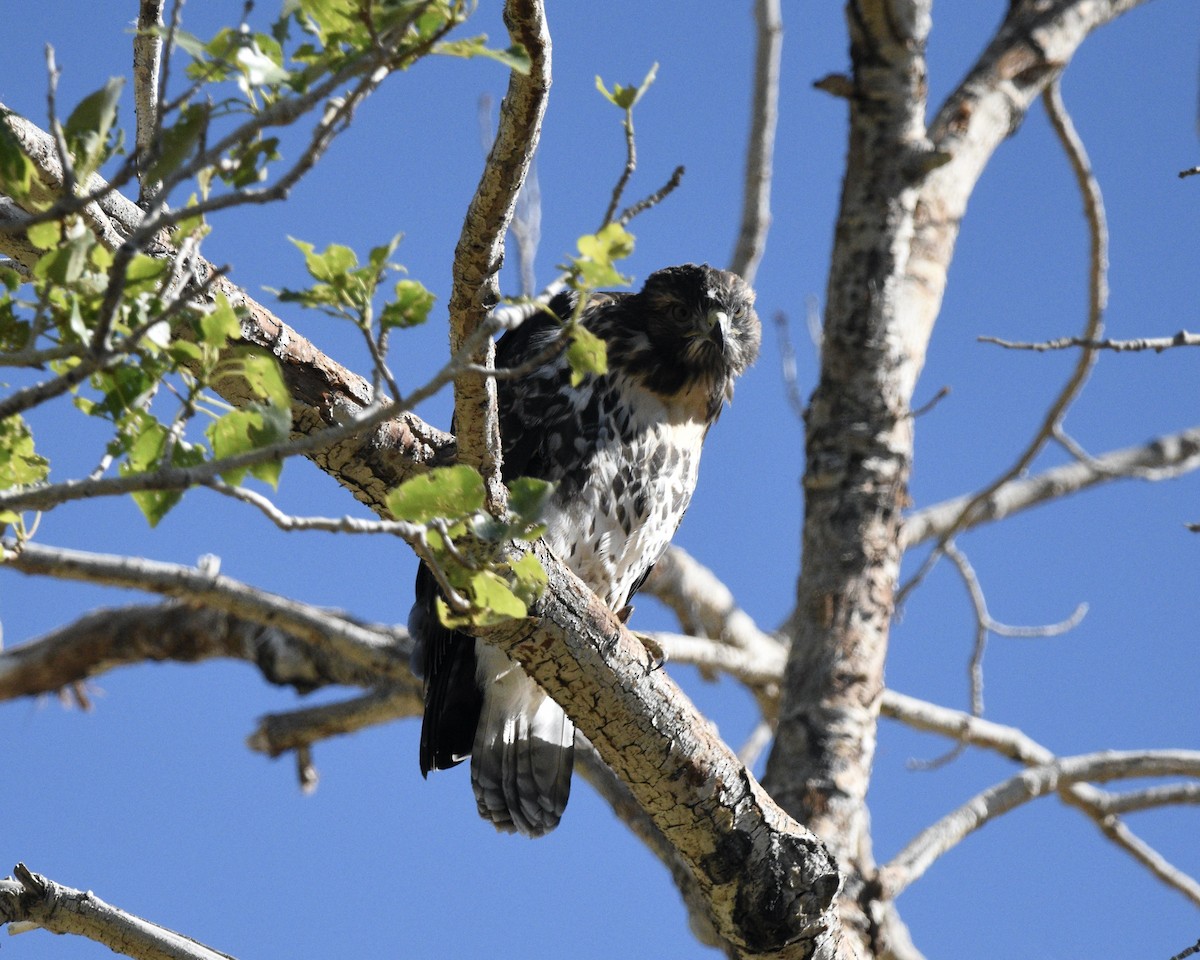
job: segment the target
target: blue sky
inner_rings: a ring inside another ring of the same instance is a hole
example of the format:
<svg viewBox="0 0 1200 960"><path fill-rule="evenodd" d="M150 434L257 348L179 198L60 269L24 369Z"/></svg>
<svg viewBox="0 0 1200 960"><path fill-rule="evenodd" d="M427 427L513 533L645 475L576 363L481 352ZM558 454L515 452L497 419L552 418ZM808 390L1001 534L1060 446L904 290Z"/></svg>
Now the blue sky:
<svg viewBox="0 0 1200 960"><path fill-rule="evenodd" d="M317 746L320 789L302 797L288 760L266 761L242 745L260 714L297 704L243 664L137 666L98 679L93 713L64 710L55 699L2 705L0 874L17 862L240 957L523 957L702 956L668 875L581 782L559 831L538 843L496 835L476 817L464 769L420 780L414 720ZM1200 521L1200 479L1155 484L1127 481L962 537L997 619L1020 624L1058 621L1087 601L1085 623L1059 639L993 640L987 656L987 717L1018 726L1055 752L1198 746L1198 540L1183 524ZM551 5L555 80L538 159L544 208L539 280L598 224L624 157L618 113L595 92L594 78L633 84L657 61L659 78L637 111L639 166L630 196L655 190L680 162L688 168L681 190L632 225L638 247L625 268L639 282L656 267L691 260L727 264L736 234L753 37L749 3ZM812 81L847 66L840 4L787 5L773 227L757 283L765 351L710 438L698 492L677 541L715 570L762 626L773 628L789 613L797 568L803 431L785 401L773 315L787 314L805 396L815 383L815 354L805 328L806 301L823 299L845 144L845 104L811 88ZM1079 197L1039 107L995 156L971 201L916 404L948 385L953 392L919 422L911 494L918 507L980 487L1011 464L1065 378L1073 357L1008 353L976 341L977 335L1042 340L1083 328L1087 245ZM303 283L302 260L285 236L364 249L405 232L396 258L446 302L454 243L481 165L477 100L502 95L506 78L498 64L431 59L385 86L287 203L219 216L204 251L252 292ZM1108 333L1118 338L1197 330L1200 178L1180 182L1175 173L1200 161L1196 134L1198 6L1185 0L1157 0L1102 30L1086 43L1065 76L1063 91L1105 191L1112 238ZM1170 957L1200 936L1198 911L1101 839L1095 826L1054 800L1041 800L990 825L943 858L898 904L927 957ZM43 519L43 542L190 563L206 552L221 556L222 572L275 591L386 622L406 619L414 560L398 542L278 533L248 509L194 493L153 532L129 501L64 507ZM43 43L53 43L62 72L60 99L70 104L128 66L132 5L9 2L0 101L40 122L45 117ZM1196 424L1199 409L1195 352L1103 356L1066 426L1096 454ZM936 772L912 772L907 761L939 754L946 744L884 722L870 798L877 858L884 861L925 825L1013 770L1007 762L973 753ZM963 708L973 624L963 587L944 563L909 601L894 628L887 683L903 692ZM0 618L10 647L95 607L142 600L133 594L21 578L0 570ZM931 104L940 103L979 52L1007 3L937 3L929 51ZM33 417L40 441L62 477L96 463L104 438L67 410ZM754 725L748 697L730 681L707 685L686 668L668 667L736 747ZM361 509L327 477L297 461L286 466L279 502L294 513L343 514ZM1129 824L1182 868L1200 874L1196 811L1138 814ZM442 359L446 332L437 315L394 345L393 367L408 388ZM2 942L10 960L110 956L105 947L37 932ZM366 372L361 350L331 321L283 313L330 355ZM241 4L215 2L188 6L184 23L200 35L239 18ZM633 624L645 630L673 625L652 601L642 600ZM473 31L503 36L496 3L483 3ZM418 412L446 427L450 401L441 395ZM1065 461L1052 449L1036 469Z"/></svg>

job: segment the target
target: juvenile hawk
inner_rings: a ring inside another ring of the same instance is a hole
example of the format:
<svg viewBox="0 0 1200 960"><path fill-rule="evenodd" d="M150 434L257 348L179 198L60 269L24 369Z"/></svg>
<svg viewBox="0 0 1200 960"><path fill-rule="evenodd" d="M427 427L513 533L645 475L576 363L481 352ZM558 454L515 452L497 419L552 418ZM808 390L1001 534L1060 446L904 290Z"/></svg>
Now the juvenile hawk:
<svg viewBox="0 0 1200 960"><path fill-rule="evenodd" d="M615 611L624 607L667 546L683 516L695 487L703 439L733 393L734 381L756 358L762 334L751 288L733 273L688 263L651 273L640 293L593 293L581 322L607 343L608 372L572 387L565 352L548 349L561 330L558 319L539 313L499 339L497 368L533 367L521 377L497 380L505 481L528 475L556 484L545 517L545 541L557 556ZM471 778L480 814L501 830L539 837L557 826L568 799L572 769L574 726L559 707L502 652L441 625L434 607L437 587L427 567L419 568L409 627L416 644L414 663L425 679L425 707L420 746L420 770L446 769L471 756ZM572 315L576 294L567 292L555 297L548 306L562 320Z"/></svg>

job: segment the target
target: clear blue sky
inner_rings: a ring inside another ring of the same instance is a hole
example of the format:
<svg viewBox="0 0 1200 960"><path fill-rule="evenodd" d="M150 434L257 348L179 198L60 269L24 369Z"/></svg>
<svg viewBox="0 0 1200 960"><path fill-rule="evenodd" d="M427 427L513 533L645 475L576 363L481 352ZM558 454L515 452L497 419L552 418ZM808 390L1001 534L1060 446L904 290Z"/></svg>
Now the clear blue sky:
<svg viewBox="0 0 1200 960"><path fill-rule="evenodd" d="M297 703L242 663L141 667L108 674L95 683L95 712L64 711L55 700L1 705L0 874L18 861L242 958L575 958L716 956L695 945L669 876L581 782L559 831L538 843L496 835L476 817L464 769L421 781L416 764L417 723L411 720L318 746L319 791L301 797L290 761L268 762L242 745L258 715ZM1200 540L1183 526L1200 520L1200 478L1158 484L1122 483L963 537L998 620L1035 624L1062 619L1084 600L1091 610L1078 630L1054 640L993 640L987 659L987 717L1019 726L1054 751L1198 746ZM640 165L630 195L652 191L682 162L684 187L633 225L639 244L626 269L638 279L669 262L729 262L736 231L752 47L750 3L646 4L552 4L555 78L538 161L544 205L539 280L598 223L624 156L617 112L594 91L594 77L632 84L659 61L658 81L637 111ZM807 298L822 299L845 146L845 104L811 89L811 81L847 66L840 4L788 4L772 233L757 283L766 349L711 437L697 495L677 541L717 571L760 624L774 628L789 612L797 568L802 430L785 402L773 316L783 310L798 348L801 391L812 391L815 356L804 325ZM1079 332L1085 311L1086 236L1079 198L1039 107L998 152L971 203L916 403L948 385L953 393L919 422L912 497L919 506L977 488L1011 463L1063 381L1072 357L1005 353L975 337L1046 338ZM502 95L506 76L491 62L427 61L387 85L288 203L219 217L205 251L251 291L303 283L300 258L285 236L366 248L404 231L397 258L446 302L453 245L480 167L477 98ZM1130 338L1197 328L1200 182L1174 176L1200 161L1196 132L1198 5L1159 0L1107 27L1087 42L1064 78L1064 94L1104 187L1112 234L1109 333ZM1053 800L1038 801L967 839L899 901L917 945L931 958L1126 956L1165 960L1200 937L1200 913L1103 840L1087 820ZM186 562L214 552L226 573L263 587L387 622L406 618L414 560L397 542L279 534L250 510L195 493L151 533L130 501L58 509L42 523L43 542ZM44 120L43 43L55 44L66 104L127 69L134 5L9 1L0 102ZM1102 452L1196 424L1197 355L1105 355L1067 425L1088 450ZM926 824L1013 770L1007 762L972 753L939 772L910 772L907 761L937 755L946 744L883 723L871 799L877 857L884 861ZM887 682L898 690L962 708L973 625L963 587L944 564L909 602L894 630ZM90 609L144 598L0 574L0 614L8 646L36 636ZM931 102L937 105L981 49L1007 3L937 3L929 53ZM1200 875L1200 830L1195 809L1133 816L1130 824L1182 868ZM704 684L687 668L670 668L735 747L754 723L747 696L732 683ZM62 476L96 463L103 439L73 416L38 416L42 442ZM286 467L280 502L295 513L341 514L360 510L329 478L296 461ZM396 345L393 366L408 387L441 358L446 333L436 320ZM8 960L110 956L105 947L37 932L2 942ZM365 371L361 353L339 326L284 312L329 354ZM240 16L238 2L189 5L184 23L199 35ZM496 3L483 3L476 30L502 37ZM634 626L672 626L650 600L641 602ZM441 396L419 412L445 427L449 401Z"/></svg>

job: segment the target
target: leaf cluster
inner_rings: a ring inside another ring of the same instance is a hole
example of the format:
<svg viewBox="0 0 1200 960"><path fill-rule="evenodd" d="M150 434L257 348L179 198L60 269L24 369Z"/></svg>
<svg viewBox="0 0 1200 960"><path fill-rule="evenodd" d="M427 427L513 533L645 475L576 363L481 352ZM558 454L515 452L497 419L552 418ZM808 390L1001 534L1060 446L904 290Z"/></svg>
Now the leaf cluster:
<svg viewBox="0 0 1200 960"><path fill-rule="evenodd" d="M501 547L512 540L534 540L545 531L541 521L554 487L547 481L521 477L509 485L508 514L500 520L486 513L484 481L476 470L465 465L438 468L411 479L392 491L386 502L395 518L423 525L426 549L423 559L434 568L452 600L438 599L439 616L447 626L487 625L527 616L528 606L540 596L547 583L546 574L536 556L528 552L515 559L503 557Z"/></svg>

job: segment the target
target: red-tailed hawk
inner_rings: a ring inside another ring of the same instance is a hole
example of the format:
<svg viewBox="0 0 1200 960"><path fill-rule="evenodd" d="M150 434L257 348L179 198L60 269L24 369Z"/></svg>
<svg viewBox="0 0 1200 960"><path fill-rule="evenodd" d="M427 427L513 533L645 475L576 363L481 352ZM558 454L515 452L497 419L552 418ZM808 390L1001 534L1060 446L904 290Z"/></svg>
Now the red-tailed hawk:
<svg viewBox="0 0 1200 960"><path fill-rule="evenodd" d="M675 533L694 491L703 439L733 393L734 381L757 357L762 333L750 287L733 273L688 263L651 273L640 293L594 293L582 314L582 324L607 343L608 373L588 376L574 387L564 351L549 349L576 305L574 293L561 294L549 303L557 318L539 313L499 339L497 368L532 367L522 376L498 379L504 480L528 475L556 484L544 518L546 542L556 555L615 611L625 607ZM425 566L420 567L409 627L416 642L415 664L425 679L425 708L420 747L421 773L452 766L471 756L471 778L480 814L501 830L538 837L556 827L569 797L575 727L559 707L502 652L439 623L434 605L437 587Z"/></svg>

